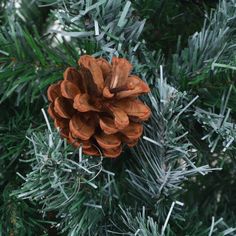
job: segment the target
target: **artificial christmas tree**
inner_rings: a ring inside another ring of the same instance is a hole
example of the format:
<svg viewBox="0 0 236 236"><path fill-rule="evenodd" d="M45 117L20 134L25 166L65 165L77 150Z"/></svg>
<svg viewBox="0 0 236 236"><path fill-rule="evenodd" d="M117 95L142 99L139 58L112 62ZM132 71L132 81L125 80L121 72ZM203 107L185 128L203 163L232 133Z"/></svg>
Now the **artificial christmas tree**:
<svg viewBox="0 0 236 236"><path fill-rule="evenodd" d="M23 0L15 2L2 1L0 5L0 77L1 83L0 96L0 166L0 234L5 235L103 235L165 235L202 236L235 235L235 205L235 163L235 60L236 0L205 1L119 0L86 1L38 0L32 1Z"/></svg>

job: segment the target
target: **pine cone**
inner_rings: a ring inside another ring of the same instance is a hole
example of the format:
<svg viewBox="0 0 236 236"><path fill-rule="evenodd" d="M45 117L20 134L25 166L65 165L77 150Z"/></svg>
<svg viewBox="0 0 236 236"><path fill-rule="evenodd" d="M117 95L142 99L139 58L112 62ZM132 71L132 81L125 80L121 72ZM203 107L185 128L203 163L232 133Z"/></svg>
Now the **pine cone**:
<svg viewBox="0 0 236 236"><path fill-rule="evenodd" d="M126 59L113 57L111 65L103 58L96 59L88 54L80 57L79 62L80 70L70 67L64 72L64 79L55 84L52 84L48 89L47 93L50 104L48 110L49 115L54 121L55 127L59 127L61 135L70 143L77 147L82 145L84 154L91 155L103 155L111 158L119 156L122 151L122 144L126 144L131 147L136 144L143 131L143 127L141 122L146 120L150 117L151 113L150 109L139 100L137 98L138 95L149 92L150 90L147 84L138 77L133 75L129 75L132 68L132 66Z"/></svg>

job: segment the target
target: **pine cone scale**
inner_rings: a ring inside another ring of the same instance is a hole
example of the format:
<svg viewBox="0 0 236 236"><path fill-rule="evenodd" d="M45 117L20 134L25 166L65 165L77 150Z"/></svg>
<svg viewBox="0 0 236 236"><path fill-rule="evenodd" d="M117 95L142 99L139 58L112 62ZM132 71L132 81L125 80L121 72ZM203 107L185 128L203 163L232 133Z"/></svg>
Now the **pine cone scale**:
<svg viewBox="0 0 236 236"><path fill-rule="evenodd" d="M81 73L81 72L76 70L76 68L70 67L68 67L64 73L63 78L64 76L64 80L62 81L68 81L74 84L80 91L80 93L85 93L86 91L86 86L85 79Z"/></svg>
<svg viewBox="0 0 236 236"><path fill-rule="evenodd" d="M128 116L136 118L140 121L144 121L148 119L150 117L151 111L148 106L144 105L140 100L135 99L131 99L127 101L126 99L122 99L124 100L119 100L116 104L116 106L124 111Z"/></svg>
<svg viewBox="0 0 236 236"><path fill-rule="evenodd" d="M103 58L99 58L97 59L96 60L97 64L99 65L102 71L104 82L105 80L105 85L107 80L107 79L110 74L111 74L111 70L112 68L110 64L104 59Z"/></svg>
<svg viewBox="0 0 236 236"><path fill-rule="evenodd" d="M92 146L93 147L87 148L84 147L83 149L83 153L87 155L94 156L99 156L101 154L96 148Z"/></svg>
<svg viewBox="0 0 236 236"><path fill-rule="evenodd" d="M89 101L90 101L90 98L88 94L80 94L76 95L76 96L74 100L73 107L79 111L80 112L96 111L98 112L100 111L97 107L92 105Z"/></svg>
<svg viewBox="0 0 236 236"><path fill-rule="evenodd" d="M78 113L76 113L72 118L70 121L69 126L70 130L74 137L79 138L82 140L89 140L92 135L94 134L95 130L95 125L94 123L90 121L91 122L86 122L86 121L82 119L82 114Z"/></svg>
<svg viewBox="0 0 236 236"><path fill-rule="evenodd" d="M75 84L74 83L67 80L66 80L62 81L62 82L60 86L61 92L63 97L70 99L72 99L73 100L76 95L80 93L79 87Z"/></svg>
<svg viewBox="0 0 236 236"><path fill-rule="evenodd" d="M100 67L96 62L95 58L94 58L90 56L86 55L82 57L81 57L78 63L81 67L86 69L87 71L91 73L91 79L90 83L94 83L94 84L96 87L96 91L99 95L102 94L102 91L104 87L104 81L102 71ZM90 84L88 87L89 87L92 85Z"/></svg>
<svg viewBox="0 0 236 236"><path fill-rule="evenodd" d="M59 82L59 83L51 85L49 87L47 91L47 96L49 101L52 102L56 99L56 98L61 96L60 85L61 82Z"/></svg>
<svg viewBox="0 0 236 236"><path fill-rule="evenodd" d="M57 97L54 102L54 109L57 114L61 117L66 119L70 119L71 118L73 114L73 110L74 110L69 100L68 100L63 97Z"/></svg>
<svg viewBox="0 0 236 236"><path fill-rule="evenodd" d="M103 150L104 156L112 158L115 158L121 154L122 150L121 144L120 146L116 148L106 149Z"/></svg>
<svg viewBox="0 0 236 236"><path fill-rule="evenodd" d="M69 132L69 138L68 136L70 143L71 143L75 146L78 147L83 146L83 148L91 148L91 144L90 141L82 140L79 139L74 137L73 136L71 132Z"/></svg>
<svg viewBox="0 0 236 236"><path fill-rule="evenodd" d="M58 118L60 118L60 116L58 116L54 109L54 105L55 104L51 103L48 108L48 113L50 117L54 120Z"/></svg>
<svg viewBox="0 0 236 236"><path fill-rule="evenodd" d="M112 60L113 67L112 68L112 77L110 85L110 91L115 92L119 92L117 91L123 90L124 87L127 87L127 79L131 71L132 67L132 66L126 59L113 57Z"/></svg>
<svg viewBox="0 0 236 236"><path fill-rule="evenodd" d="M138 139L141 135L143 131L143 127L140 123L130 122L130 125L123 129L124 130L119 131L129 139L134 140Z"/></svg>
<svg viewBox="0 0 236 236"><path fill-rule="evenodd" d="M150 90L147 84L139 78L136 76L131 76L129 77L128 78L128 89L125 91L118 92L116 96L117 99L120 99L128 97L135 97L139 95L139 94L143 92L146 93L150 92Z"/></svg>
<svg viewBox="0 0 236 236"><path fill-rule="evenodd" d="M99 124L104 133L109 134L113 134L118 132L118 130L115 126L114 120L112 118L106 117L100 117L99 122Z"/></svg>
<svg viewBox="0 0 236 236"><path fill-rule="evenodd" d="M97 142L102 148L107 149L117 148L121 145L121 141L118 136L117 134L109 135L108 135L104 133L100 133L102 134L95 135L95 138Z"/></svg>
<svg viewBox="0 0 236 236"><path fill-rule="evenodd" d="M126 112L121 109L110 104L107 106L110 113L114 118L114 122L115 126L118 130L120 130L126 127L129 123L129 118Z"/></svg>

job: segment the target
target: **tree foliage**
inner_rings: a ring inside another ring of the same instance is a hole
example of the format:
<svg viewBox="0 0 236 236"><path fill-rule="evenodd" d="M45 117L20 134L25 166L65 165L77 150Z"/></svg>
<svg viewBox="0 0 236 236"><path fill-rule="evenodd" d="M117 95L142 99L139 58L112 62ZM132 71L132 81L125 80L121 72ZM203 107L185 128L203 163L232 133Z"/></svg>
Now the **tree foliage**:
<svg viewBox="0 0 236 236"><path fill-rule="evenodd" d="M0 235L53 235L57 234L64 235L191 235L195 236L208 235L235 235L235 158L235 87L234 83L236 63L235 33L236 25L236 0L220 0L218 5L210 1L165 1L141 0L135 1L115 0L89 0L83 1L41 0L29 1L23 0L18 2L10 1L0 1L0 110L0 163L2 167L0 173ZM48 103L45 94L48 85L60 79L67 66L77 66L77 61L83 53L106 57L109 61L114 56L126 57L133 63L133 71L149 83L151 90L150 96L143 96L142 100L152 108L152 117L145 125L144 135L136 147L131 149L125 148L121 156L115 160L85 156L81 154L81 149L74 149L63 141L41 109L46 108Z"/></svg>

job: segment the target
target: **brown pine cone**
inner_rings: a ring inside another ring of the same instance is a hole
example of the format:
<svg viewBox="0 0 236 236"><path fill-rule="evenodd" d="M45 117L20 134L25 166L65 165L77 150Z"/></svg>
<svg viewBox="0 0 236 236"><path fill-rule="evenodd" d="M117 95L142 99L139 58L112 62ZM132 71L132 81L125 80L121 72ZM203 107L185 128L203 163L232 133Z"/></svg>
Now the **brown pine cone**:
<svg viewBox="0 0 236 236"><path fill-rule="evenodd" d="M138 77L133 75L129 75L132 68L132 66L126 59L113 57L111 65L103 58L97 59L88 55L80 56L79 62L80 70L70 67L64 72L64 79L55 84L52 84L48 89L47 93L50 104L48 110L49 115L54 121L55 127L59 127L61 135L70 143L77 147L82 145L84 154L97 156L103 154L104 156L113 158L119 156L122 151L122 144L126 144L131 147L136 144L143 131L143 127L141 122L147 120L151 114L149 107L143 104L136 96L150 91L148 85Z"/></svg>

